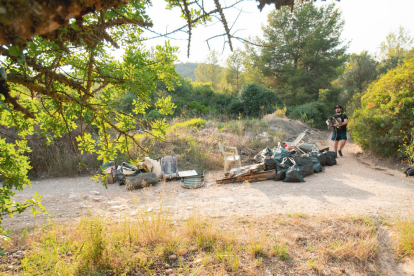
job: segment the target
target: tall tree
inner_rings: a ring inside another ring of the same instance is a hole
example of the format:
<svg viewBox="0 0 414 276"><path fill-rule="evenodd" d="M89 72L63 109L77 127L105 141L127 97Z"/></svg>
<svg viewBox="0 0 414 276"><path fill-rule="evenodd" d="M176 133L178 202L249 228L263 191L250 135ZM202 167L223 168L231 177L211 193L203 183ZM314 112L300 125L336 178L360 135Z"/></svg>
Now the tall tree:
<svg viewBox="0 0 414 276"><path fill-rule="evenodd" d="M243 84L243 70L242 72L243 66L243 57L241 49L237 49L227 58L226 62L227 68L226 66L224 76L228 84L231 85L232 89L238 91L239 89Z"/></svg>
<svg viewBox="0 0 414 276"><path fill-rule="evenodd" d="M380 72L384 74L389 70L397 66L402 64L406 56L410 50L413 46L414 40L408 31L404 27L400 26L398 31L392 32L387 35L385 41L381 43L380 48L379 56L381 59Z"/></svg>
<svg viewBox="0 0 414 276"><path fill-rule="evenodd" d="M342 104L347 105L352 97L356 94L365 91L369 84L377 78L379 74L377 70L378 62L366 51L364 51L359 54L351 54L347 62L343 67L343 72L338 79L333 82L334 87L342 89L342 92L340 98Z"/></svg>
<svg viewBox="0 0 414 276"><path fill-rule="evenodd" d="M252 47L246 43L245 45L245 49L242 53L243 71L243 79L245 83L255 83L261 86L268 88L272 88L271 81L268 76L265 76L259 67L257 61L259 58L253 47Z"/></svg>
<svg viewBox="0 0 414 276"><path fill-rule="evenodd" d="M223 69L219 64L219 53L215 50L214 50L209 53L204 62L199 64L194 73L197 81L202 83L206 83L210 82L215 90L219 89L219 84L221 79L223 75Z"/></svg>
<svg viewBox="0 0 414 276"><path fill-rule="evenodd" d="M339 39L345 22L341 17L341 12L332 4L318 8L311 2L307 4L298 4L293 11L285 7L278 11L272 11L268 18L268 25L263 27L263 40L258 39L260 43L267 46L261 49L259 62L260 68L266 76L274 79L274 86L288 105L301 104L318 98L319 89L326 89L331 87L330 82L337 77L335 69L343 64L346 60L345 52L348 47Z"/></svg>

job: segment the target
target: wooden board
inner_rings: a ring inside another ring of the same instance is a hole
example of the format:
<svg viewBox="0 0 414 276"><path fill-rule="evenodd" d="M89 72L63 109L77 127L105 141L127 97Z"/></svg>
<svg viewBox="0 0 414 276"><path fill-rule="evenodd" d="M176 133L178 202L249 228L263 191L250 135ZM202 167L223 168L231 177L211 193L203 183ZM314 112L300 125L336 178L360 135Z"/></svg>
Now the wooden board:
<svg viewBox="0 0 414 276"><path fill-rule="evenodd" d="M242 182L246 181L253 182L262 181L272 179L274 179L276 175L276 170L271 170L267 171L263 171L256 174L249 175L245 175L237 177L218 179L216 181L217 184L222 184L238 182Z"/></svg>
<svg viewBox="0 0 414 276"><path fill-rule="evenodd" d="M250 165L233 169L229 172L225 174L226 178L235 178L247 175L251 175L259 173L259 172L264 170L265 166L264 167L264 163L260 163L262 164L258 164Z"/></svg>

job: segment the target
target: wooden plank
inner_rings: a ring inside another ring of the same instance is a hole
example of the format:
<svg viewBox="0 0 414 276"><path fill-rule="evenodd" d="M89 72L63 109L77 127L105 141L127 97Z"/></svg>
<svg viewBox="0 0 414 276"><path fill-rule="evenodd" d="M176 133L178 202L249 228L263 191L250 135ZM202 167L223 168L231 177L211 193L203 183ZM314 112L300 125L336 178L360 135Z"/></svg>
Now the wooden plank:
<svg viewBox="0 0 414 276"><path fill-rule="evenodd" d="M270 171L266 171L260 172L256 174L251 175L247 175L236 177L229 178L217 179L216 182L218 184L222 184L238 182L243 182L247 180L247 181L251 182L262 181L272 179L274 179L276 174L276 170L268 170Z"/></svg>
<svg viewBox="0 0 414 276"><path fill-rule="evenodd" d="M233 169L229 172L225 174L226 178L234 178L246 175L251 175L256 174L265 169L264 163L260 163L262 164L258 164L250 165Z"/></svg>

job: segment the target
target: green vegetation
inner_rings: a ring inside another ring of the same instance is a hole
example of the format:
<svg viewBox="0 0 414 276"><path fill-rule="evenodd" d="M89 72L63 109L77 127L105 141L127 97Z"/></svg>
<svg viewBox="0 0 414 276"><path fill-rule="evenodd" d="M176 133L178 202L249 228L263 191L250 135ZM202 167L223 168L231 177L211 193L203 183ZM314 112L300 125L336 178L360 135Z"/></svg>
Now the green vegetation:
<svg viewBox="0 0 414 276"><path fill-rule="evenodd" d="M355 140L363 149L367 149L375 153L387 156L395 156L403 142L405 137L411 137L411 132L414 126L413 115L412 111L414 107L414 90L413 86L414 64L414 59L406 61L403 65L391 70L368 88L365 95L361 99L362 106L354 112L353 117L350 123L350 128Z"/></svg>
<svg viewBox="0 0 414 276"><path fill-rule="evenodd" d="M181 123L177 123L168 128L169 133L174 133L178 131L178 130L182 130L181 131L187 128L198 128L206 125L206 121L203 119L197 118L192 119Z"/></svg>
<svg viewBox="0 0 414 276"><path fill-rule="evenodd" d="M321 129L337 103L344 105L350 119L349 129L353 138L363 149L386 156L398 156L413 165L414 155L413 91L414 61L413 37L403 27L387 36L381 45L378 57L367 52L345 54L348 45L340 37L345 23L339 10L333 3L318 7L311 1L301 4L297 3L292 11L288 6L270 13L267 25L263 27L263 39L257 39L252 43L266 47L254 48L247 43L244 49L235 49L227 59L222 59L217 51L211 51L202 63L176 64L178 48L170 45L168 41L152 49L145 49L143 30L153 24L146 13L147 2L134 0L117 7L106 8L70 21L51 33L33 37L30 42L0 46L0 172L3 182L0 191L0 235L3 216L23 212L29 207L34 215L43 210L40 194L17 203L11 200L15 193L30 185L29 175L35 178L43 173L50 176L82 174L85 170L93 175L99 165L110 160L137 162L147 155L156 158L171 154L177 155L184 169L191 164L192 168L216 169L222 166L217 147L218 143L222 142L241 147L261 148L266 144L255 137L263 131L268 132L274 141L282 141L286 134L272 129L269 121L260 121L266 114L274 113L278 116L300 120ZM197 2L168 1L167 9L181 7L181 16L190 40L193 28L207 24L221 8L207 13ZM88 250L95 253L83 256L86 262L75 268L82 273L94 266L101 266L107 249L97 236L90 237L95 241ZM261 266L263 251L254 243L249 250L255 252L255 266ZM226 260L236 271L239 266L239 256ZM111 50L122 47L124 51L121 59L116 58ZM353 243L344 242L337 246L346 253ZM233 248L220 245L219 252L233 252ZM167 251L172 252L177 245L170 244ZM85 236L90 235L88 228L83 228ZM93 179L100 183L100 175L95 175ZM219 136L215 128L223 132ZM94 229L102 229L97 223Z"/></svg>
<svg viewBox="0 0 414 276"><path fill-rule="evenodd" d="M278 93L288 106L301 104L318 100L319 89L331 89L331 82L338 76L336 68L341 66L346 60L345 52L348 46L343 46L340 37L345 23L341 16L340 10L336 9L334 4L318 7L311 3L295 5L293 13L287 8L283 8L279 12L273 11L269 14L268 25L264 27L263 32L264 39L260 43L268 46L277 45L277 47L262 47L257 62L264 74L274 81Z"/></svg>

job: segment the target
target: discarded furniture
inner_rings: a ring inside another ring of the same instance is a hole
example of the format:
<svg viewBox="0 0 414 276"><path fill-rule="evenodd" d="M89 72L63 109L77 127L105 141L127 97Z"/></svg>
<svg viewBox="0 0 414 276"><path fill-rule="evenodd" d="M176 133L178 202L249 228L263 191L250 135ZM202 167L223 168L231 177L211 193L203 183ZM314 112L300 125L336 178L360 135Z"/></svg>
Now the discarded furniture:
<svg viewBox="0 0 414 276"><path fill-rule="evenodd" d="M236 165L238 162L238 167L241 167L241 158L239 154L238 156L238 152L237 147L232 147L226 146L220 143L219 144L219 149L222 153L224 158L224 171L226 174L228 166L231 162L236 162Z"/></svg>

